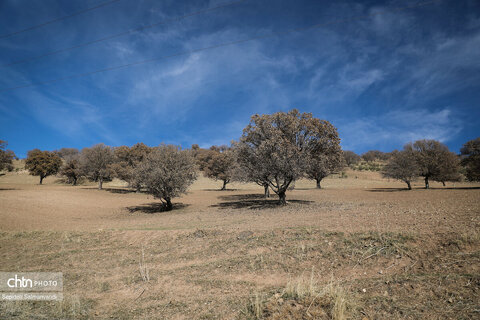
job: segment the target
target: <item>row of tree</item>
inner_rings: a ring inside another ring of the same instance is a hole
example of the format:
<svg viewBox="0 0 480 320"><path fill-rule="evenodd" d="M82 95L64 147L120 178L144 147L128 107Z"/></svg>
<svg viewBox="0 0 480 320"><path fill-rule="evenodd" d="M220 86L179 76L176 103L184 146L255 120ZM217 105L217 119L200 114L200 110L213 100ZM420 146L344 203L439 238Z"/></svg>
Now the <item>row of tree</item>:
<svg viewBox="0 0 480 320"><path fill-rule="evenodd" d="M286 192L299 179L304 177L316 180L317 188L325 177L358 160L359 156L349 151L342 152L338 133L335 127L327 121L314 118L310 113L301 113L295 109L287 113L280 112L269 115L254 115L239 140L230 147L225 146L202 149L196 144L189 150L183 150L179 147L170 145L162 145L152 148L140 143L131 147L123 146L114 148L101 144L79 150L66 148L52 152L35 149L29 152L24 166L33 175L40 176L40 185L46 176L60 173L74 186L82 176L98 183L98 188L102 189L103 182L108 181L116 177L128 182L129 186L138 190L143 189L163 202L167 210L172 208L171 199L185 192L188 187L195 179L198 167L208 177L222 181L222 190L231 181L255 182L264 188L266 197L271 189L278 196L281 204L286 204ZM469 180L479 181L479 161L480 137L465 144L462 150L462 160L441 143L433 140L420 140L406 145L403 150L386 154L379 151L370 151L361 156L364 160L371 159L389 160L383 171L383 176L405 181L410 190L412 181L418 177L423 177L427 189L431 180L443 182L448 181L457 181L460 177L459 170L460 162L466 167L465 174ZM3 149L0 156L12 157L12 153Z"/></svg>

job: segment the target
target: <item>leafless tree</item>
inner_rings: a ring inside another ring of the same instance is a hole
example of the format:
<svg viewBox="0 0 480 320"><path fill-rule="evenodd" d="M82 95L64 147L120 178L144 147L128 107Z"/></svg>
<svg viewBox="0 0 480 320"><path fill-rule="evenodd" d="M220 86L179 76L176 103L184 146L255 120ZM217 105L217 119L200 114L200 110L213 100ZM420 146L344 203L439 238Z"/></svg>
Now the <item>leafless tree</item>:
<svg viewBox="0 0 480 320"><path fill-rule="evenodd" d="M319 190L321 187L321 182L325 177L342 169L345 165L343 154L340 145L340 140L336 128L328 122L323 120L313 119L314 123L311 127L311 135L316 138L315 145L310 148L309 156L305 159L308 160L306 167L306 175L307 177L316 181L316 186Z"/></svg>
<svg viewBox="0 0 480 320"><path fill-rule="evenodd" d="M359 155L352 151L347 150L342 152L345 160L346 165L349 166L356 164L359 162L360 162L361 158Z"/></svg>
<svg viewBox="0 0 480 320"><path fill-rule="evenodd" d="M48 151L42 151L38 149L35 149L28 152L26 161L25 162L25 168L29 171L31 175L38 176L40 177L40 184L42 184L45 177L56 174L59 170L62 164L62 160L56 153Z"/></svg>
<svg viewBox="0 0 480 320"><path fill-rule="evenodd" d="M265 198L270 198L270 187L268 181L269 174L265 172L264 176L257 172L253 172L244 168L240 166L236 163L232 174L233 176L233 180L246 183L251 182L255 183L264 188L264 194ZM238 160L239 154L237 153L241 150L238 147L238 143L234 142L232 148L234 154L234 158Z"/></svg>
<svg viewBox="0 0 480 320"><path fill-rule="evenodd" d="M317 128L328 127L329 122L313 118L312 114L306 113L301 114L296 108L287 113L279 112L269 115L256 115L252 116L250 123L243 131L243 135L235 146L238 164L249 181L264 182L278 195L280 204L286 204L286 192L291 183L305 175L311 155L321 151L329 144L334 143L329 139L330 135Z"/></svg>
<svg viewBox="0 0 480 320"><path fill-rule="evenodd" d="M13 170L13 160L17 158L16 157L14 152L10 150L7 150L6 148L8 144L6 141L0 140L0 171L6 170L11 171Z"/></svg>
<svg viewBox="0 0 480 320"><path fill-rule="evenodd" d="M79 154L75 156L68 156L63 165L60 169L59 173L67 178L68 182L75 186L76 185L77 185L78 180L82 175L82 170L80 162L80 156Z"/></svg>
<svg viewBox="0 0 480 320"><path fill-rule="evenodd" d="M114 173L111 167L114 161L114 154L112 148L101 143L93 146L90 148L83 148L81 155L81 165L83 173L91 180L98 182L98 189L101 190L103 186L103 182L107 181L112 179Z"/></svg>
<svg viewBox="0 0 480 320"><path fill-rule="evenodd" d="M390 155L391 154L387 153L377 150L371 150L362 154L362 159L368 162L371 162L376 160L380 160L384 161L389 159Z"/></svg>
<svg viewBox="0 0 480 320"><path fill-rule="evenodd" d="M391 157L388 163L383 167L382 175L387 178L391 178L396 179L402 181L406 183L409 190L411 190L411 182L415 180L420 174L420 168L416 160L415 154L410 150L404 150L402 151L397 151L393 152Z"/></svg>
<svg viewBox="0 0 480 320"><path fill-rule="evenodd" d="M466 176L469 181L480 181L480 137L473 140L466 142L461 149L461 154L463 158L462 163L466 169Z"/></svg>
<svg viewBox="0 0 480 320"><path fill-rule="evenodd" d="M160 199L164 205L167 211L173 208L171 200L176 197L186 192L187 188L191 185L196 178L196 169L195 162L190 152L183 150L176 146L170 145L160 145L152 150L135 169L135 178L139 184L146 188L147 192L151 194L156 198Z"/></svg>
<svg viewBox="0 0 480 320"><path fill-rule="evenodd" d="M54 151L58 156L64 160L68 160L76 157L79 156L80 153L78 149L74 148L61 148L60 150L56 150Z"/></svg>
<svg viewBox="0 0 480 320"><path fill-rule="evenodd" d="M234 158L232 150L226 146L212 146L208 152L202 153L198 155L199 159L199 165L205 176L211 178L215 180L221 180L223 183L221 190L226 190L226 185L232 180L235 163L235 158Z"/></svg>
<svg viewBox="0 0 480 320"><path fill-rule="evenodd" d="M459 176L458 172L459 170L459 161L457 156L449 151L447 146L436 140L419 140L415 142L408 144L403 149L414 154L419 169L420 176L424 177L425 183L425 188L428 189L430 180L437 181L444 183L446 181L456 181Z"/></svg>

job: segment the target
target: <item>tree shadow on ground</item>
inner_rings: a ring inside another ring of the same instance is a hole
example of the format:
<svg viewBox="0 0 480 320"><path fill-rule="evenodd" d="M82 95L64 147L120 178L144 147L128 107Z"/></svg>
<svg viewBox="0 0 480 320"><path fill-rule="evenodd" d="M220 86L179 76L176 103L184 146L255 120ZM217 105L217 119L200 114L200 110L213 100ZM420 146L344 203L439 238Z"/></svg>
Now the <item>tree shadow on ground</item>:
<svg viewBox="0 0 480 320"><path fill-rule="evenodd" d="M101 191L105 191L113 193L121 194L140 193L147 193L144 191L139 191L138 193L136 189L126 188L105 188L105 187L101 189ZM97 186L92 186L88 187L82 187L82 189L95 190L99 190Z"/></svg>
<svg viewBox="0 0 480 320"><path fill-rule="evenodd" d="M255 210L262 209L275 208L279 208L283 207L279 202L277 196L271 196L271 198L265 198L263 194L246 194L242 195L238 195L220 196L219 199L226 201L210 206L211 207L223 209L250 209ZM308 204L313 203L313 201L301 200L291 200L287 199L287 203L300 204Z"/></svg>
<svg viewBox="0 0 480 320"><path fill-rule="evenodd" d="M136 189L128 188L103 188L103 190L113 193L125 194L134 193L146 193L143 191L137 191Z"/></svg>
<svg viewBox="0 0 480 320"><path fill-rule="evenodd" d="M127 210L131 213L140 212L150 214L158 213L163 212L167 212L165 204L164 204L160 202L152 202L154 203L150 203L136 206L127 207ZM189 206L189 204L177 203L173 203L173 207L171 211L179 210Z"/></svg>
<svg viewBox="0 0 480 320"><path fill-rule="evenodd" d="M19 190L15 188L0 188L0 191L4 191L15 190Z"/></svg>
<svg viewBox="0 0 480 320"><path fill-rule="evenodd" d="M439 188L430 188L432 189L439 190L443 189L443 190L447 189L445 190L476 190L480 189L480 187L441 187Z"/></svg>
<svg viewBox="0 0 480 320"><path fill-rule="evenodd" d="M408 191L423 190L428 190L423 187L413 187L412 190L408 190L407 188L376 188L368 189L365 191L374 192L391 192ZM480 187L430 187L429 190L476 190L480 189Z"/></svg>
<svg viewBox="0 0 480 320"><path fill-rule="evenodd" d="M216 189L202 189L202 191L222 191L220 192L229 191L236 191L239 189L232 189L228 188L224 190L220 190L222 189L220 188Z"/></svg>
<svg viewBox="0 0 480 320"><path fill-rule="evenodd" d="M365 191L372 192L394 192L409 191L413 191L419 188L413 188L412 190L408 190L408 188L404 187L406 188L376 188L368 189Z"/></svg>

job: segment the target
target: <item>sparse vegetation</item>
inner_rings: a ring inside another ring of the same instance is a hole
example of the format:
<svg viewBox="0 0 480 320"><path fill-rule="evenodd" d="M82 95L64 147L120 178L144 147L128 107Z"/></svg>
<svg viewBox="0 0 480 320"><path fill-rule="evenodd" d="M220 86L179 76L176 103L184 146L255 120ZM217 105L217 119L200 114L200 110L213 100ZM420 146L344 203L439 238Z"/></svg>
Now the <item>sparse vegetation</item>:
<svg viewBox="0 0 480 320"><path fill-rule="evenodd" d="M369 171L378 172L382 170L385 164L384 162L373 161L369 162L365 161L360 161L360 162L356 164L351 166L351 167L353 170L364 171Z"/></svg>
<svg viewBox="0 0 480 320"><path fill-rule="evenodd" d="M436 141L418 141L388 155L372 151L363 161L350 160L350 167L344 167L337 131L331 124L294 110L288 113L253 117L240 141L233 144L233 151L218 146L208 150L193 145L190 151L169 144L151 148L140 143L130 147L112 147L97 145L79 152L75 149L64 148L54 152L35 150L41 155L26 164L56 165L43 178L54 175L63 160L60 172L72 185L85 176L105 187L106 192L95 192L93 182L75 188L63 186L53 177L46 179L43 187L35 186L33 178L21 170L0 176L1 257L3 270L64 271L64 302L0 302L0 314L7 318L83 319L100 318L128 319L165 318L212 319L216 318L261 319L397 319L475 318L478 304L478 270L480 239L475 217L479 209L478 184L460 181L454 188L427 191L401 192L402 183L384 178L391 178L406 183L408 188L415 186L416 178L428 171L432 185L458 179L458 157ZM292 194L289 206L278 206L277 201L264 198L256 185L247 182L253 182L278 194L281 201L285 201L285 190ZM463 150L463 165L471 166L476 150L469 144L469 150ZM318 193L306 178L315 178L318 172L325 190ZM216 179L233 187L220 193ZM21 169L24 160L13 160L12 164ZM198 166L205 171L196 182ZM151 202L151 196L162 201Z"/></svg>

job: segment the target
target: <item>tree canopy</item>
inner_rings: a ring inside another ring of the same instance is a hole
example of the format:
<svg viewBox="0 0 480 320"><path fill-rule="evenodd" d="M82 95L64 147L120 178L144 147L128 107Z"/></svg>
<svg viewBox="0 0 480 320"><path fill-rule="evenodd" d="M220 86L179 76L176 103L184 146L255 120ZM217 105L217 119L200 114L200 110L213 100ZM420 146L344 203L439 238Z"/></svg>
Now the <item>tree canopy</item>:
<svg viewBox="0 0 480 320"><path fill-rule="evenodd" d="M209 151L198 154L198 161L200 168L204 173L205 176L213 179L222 181L223 183L221 190L225 190L227 184L232 180L235 164L235 159L232 150L226 146L212 146Z"/></svg>
<svg viewBox="0 0 480 320"><path fill-rule="evenodd" d="M466 142L461 149L461 154L463 158L462 163L466 169L466 174L465 172L466 178L470 181L480 181L480 137L473 140Z"/></svg>
<svg viewBox="0 0 480 320"><path fill-rule="evenodd" d="M382 175L387 178L391 178L395 179L400 180L406 183L409 190L413 189L411 188L411 182L415 180L419 175L420 171L420 167L417 163L415 155L411 150L405 150L401 151L394 151L388 163L384 167L382 171Z"/></svg>
<svg viewBox="0 0 480 320"><path fill-rule="evenodd" d="M38 176L40 177L40 184L42 184L45 177L56 174L59 170L62 164L62 160L56 153L48 151L42 151L38 149L35 149L28 152L26 161L25 162L25 168L29 171L31 175Z"/></svg>
<svg viewBox="0 0 480 320"><path fill-rule="evenodd" d="M114 161L114 154L112 148L103 144L98 144L88 148L84 148L82 151L80 160L83 173L91 180L98 182L98 189L102 189L104 181L112 179L113 175L113 171L111 167Z"/></svg>
<svg viewBox="0 0 480 320"><path fill-rule="evenodd" d="M116 177L129 183L129 186L135 187L138 190L140 186L137 184L135 184L135 180L134 171L137 166L150 152L151 148L142 143L138 143L130 147L126 146L122 146L114 148L114 162L111 166L111 168L114 172Z"/></svg>
<svg viewBox="0 0 480 320"><path fill-rule="evenodd" d="M413 153L417 164L419 168L419 175L425 178L425 188L428 189L430 180L441 182L450 181L456 181L459 177L458 168L459 170L459 161L457 156L449 151L447 146L436 140L419 140L405 145L404 150Z"/></svg>
<svg viewBox="0 0 480 320"><path fill-rule="evenodd" d="M173 208L171 200L176 197L186 192L187 188L191 185L196 178L196 168L194 160L189 151L181 150L180 147L169 145L160 145L159 147L153 148L151 152L143 159L135 169L135 178L139 184L146 188L147 192L151 194L162 201L167 211Z"/></svg>
<svg viewBox="0 0 480 320"><path fill-rule="evenodd" d="M249 125L243 130L243 134L236 146L237 161L246 178L250 181L268 184L278 196L280 204L286 204L286 192L291 183L305 175L312 156L318 153L326 152L339 143L338 135L328 121L316 119L309 113L301 114L298 110L294 109L287 113L279 112L269 115L253 115Z"/></svg>

